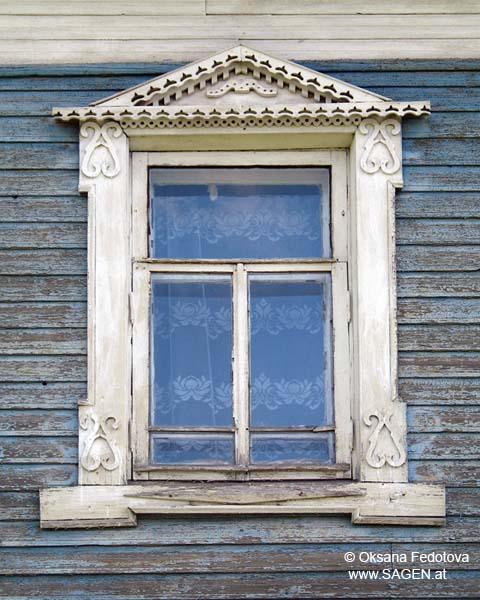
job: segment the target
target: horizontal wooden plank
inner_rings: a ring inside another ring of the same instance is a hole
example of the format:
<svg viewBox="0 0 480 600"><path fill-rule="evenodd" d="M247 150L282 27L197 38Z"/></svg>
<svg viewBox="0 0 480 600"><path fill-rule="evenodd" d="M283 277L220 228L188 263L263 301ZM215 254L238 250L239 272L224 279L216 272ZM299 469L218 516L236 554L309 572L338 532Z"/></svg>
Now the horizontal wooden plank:
<svg viewBox="0 0 480 600"><path fill-rule="evenodd" d="M396 218L478 218L479 210L478 194L465 192L415 192L404 191L396 193ZM435 143L441 143L438 139ZM462 143L465 141L456 140ZM479 142L475 141L475 145Z"/></svg>
<svg viewBox="0 0 480 600"><path fill-rule="evenodd" d="M77 196L59 196L55 197L27 196L3 197L1 201L2 212L1 217L3 222L52 222L60 221L65 222L86 222L87 218L87 200L85 196L75 195Z"/></svg>
<svg viewBox="0 0 480 600"><path fill-rule="evenodd" d="M47 383L58 381L86 381L86 356L44 356L12 357L0 356L0 381L8 382L35 381L46 381Z"/></svg>
<svg viewBox="0 0 480 600"><path fill-rule="evenodd" d="M407 166L419 166L432 165L453 166L480 165L480 158L477 154L478 142L477 138L462 139L448 138L446 139L409 139L404 141L403 148L403 164ZM476 103L477 107L480 105L480 88L474 88L478 93L479 98ZM460 199L463 196L456 190L456 197ZM462 94L469 96L462 89ZM397 197L402 195L400 192Z"/></svg>
<svg viewBox="0 0 480 600"><path fill-rule="evenodd" d="M449 460L415 460L411 458L408 463L409 471L409 481L413 481L426 483L445 484L446 486L461 487L478 487L480 484L480 461L476 460L463 460L459 459ZM420 452L425 449L423 440L414 449ZM442 453L442 444L440 441L440 447L438 454ZM463 454L461 446L458 453Z"/></svg>
<svg viewBox="0 0 480 600"><path fill-rule="evenodd" d="M440 87L426 86L412 87L408 81L404 82L404 86L386 86L381 83L381 74L379 74L379 83L368 86L369 90L383 96L399 101L409 102L430 100L432 111L458 112L469 111L478 111L480 99L480 88L471 86L467 95L463 87ZM434 151L429 152L426 146L425 155L430 157L428 164L449 164L444 162L449 154L453 152L453 148L443 148L439 146L439 154L435 157ZM467 163L458 162L458 164L479 164L477 157L466 157ZM408 146L404 147L407 151L404 155L405 164L409 164L411 159L408 150ZM454 159L460 160L461 153L454 153Z"/></svg>
<svg viewBox="0 0 480 600"><path fill-rule="evenodd" d="M310 15L327 14L368 14L372 15L379 14L425 14L478 13L479 9L476 0L433 0L398 0L392 3L381 0L372 0L364 4L359 4L357 0L263 0L259 2L255 0L206 0L206 14L228 14L232 15L245 14L259 15L264 14L306 14ZM48 0L46 6L53 0ZM17 14L13 12L5 14Z"/></svg>
<svg viewBox="0 0 480 600"><path fill-rule="evenodd" d="M444 350L457 351L480 351L480 325L434 325L430 326L424 325L401 325L398 330L398 346L400 350L415 351L421 350L432 351Z"/></svg>
<svg viewBox="0 0 480 600"><path fill-rule="evenodd" d="M415 63L407 61L412 65L412 69L396 68L396 63L392 62L390 67L362 72L356 68L350 69L335 70L335 77L369 89L374 86L393 87L411 87L418 88L425 87L429 88L459 86L476 87L480 85L480 78L476 68L459 70L455 72L450 70L430 71L430 67L426 65L423 69L414 68ZM317 63L307 63L313 65ZM453 119L456 115L451 115Z"/></svg>
<svg viewBox="0 0 480 600"><path fill-rule="evenodd" d="M447 488L447 515L456 516L478 516L480 513L480 488Z"/></svg>
<svg viewBox="0 0 480 600"><path fill-rule="evenodd" d="M82 69L77 69L75 74L65 74L58 73L54 76L37 76L32 77L33 73L27 72L24 77L22 67L18 64L17 71L3 75L0 79L0 91L10 91L16 93L20 91L31 92L33 96L37 91L52 92L52 93L68 91L72 97L81 92L87 92L92 94L92 101L101 100L100 94L106 91L111 94L142 83L160 74L164 74L168 69L145 72L137 75L128 70L126 76L123 72L115 75L104 73L102 75L88 74L88 65Z"/></svg>
<svg viewBox="0 0 480 600"><path fill-rule="evenodd" d="M404 139L429 138L437 139L450 138L477 138L480 125L480 112L435 112L428 116L415 119L408 119L403 122L402 134Z"/></svg>
<svg viewBox="0 0 480 600"><path fill-rule="evenodd" d="M39 383L13 383L0 383L0 409L24 410L33 409L75 409L79 402L87 400L87 387L85 382L73 382L51 383L47 382Z"/></svg>
<svg viewBox="0 0 480 600"><path fill-rule="evenodd" d="M31 490L38 494L38 490L43 487L62 486L71 486L77 484L77 465L56 465L52 464L44 465L20 465L1 465L0 491L11 491L16 490L24 492ZM38 529L38 524L36 521L35 525Z"/></svg>
<svg viewBox="0 0 480 600"><path fill-rule="evenodd" d="M49 63L35 64L0 64L0 77L51 76L83 76L87 74L108 76L133 74L137 76L142 74L150 78L181 66L181 63L166 63L162 60L113 62L108 62L85 63L75 64L70 63L54 64ZM328 73L359 72L363 73L374 72L419 72L428 71L432 74L439 72L447 72L458 73L464 71L480 71L480 66L477 60L465 58L438 59L434 60L426 59L418 59L414 61L402 58L369 60L361 59L332 59L319 60L317 51L317 60L302 61L315 70ZM424 79L420 85L425 85Z"/></svg>
<svg viewBox="0 0 480 600"><path fill-rule="evenodd" d="M480 377L480 352L472 352L400 352L398 359L399 376L404 377L431 377L436 375L446 377Z"/></svg>
<svg viewBox="0 0 480 600"><path fill-rule="evenodd" d="M72 122L68 123L64 123L56 121L50 116L36 116L32 117L0 117L0 142L78 142L78 125ZM3 183L1 189L3 195L8 195L7 187ZM67 194L78 191L74 189L64 192L61 195ZM11 193L13 194L20 193L18 190Z"/></svg>
<svg viewBox="0 0 480 600"><path fill-rule="evenodd" d="M270 40L298 39L301 30L301 39L318 40L427 39L477 39L480 26L480 14L427 15L313 15L263 16L236 15L235 20L228 16L191 16L152 15L146 16L124 15L66 16L62 15L34 16L1 15L0 20L3 40L68 40L137 40L156 39L169 40L210 38L213 31L218 38L243 38L264 40L266 30Z"/></svg>
<svg viewBox="0 0 480 600"><path fill-rule="evenodd" d="M480 548L478 544L462 544L461 548L454 544L442 544L433 546L426 543L420 547L414 544L393 544L390 552L399 555L403 554L406 555L406 560L400 564L408 568L429 567L435 569L446 568L449 572L453 570L477 570L480 559ZM464 562L460 560L452 562L445 561L446 555L453 554L460 556L465 552L469 558L469 562ZM419 554L430 555L426 561L422 564L419 559Z"/></svg>
<svg viewBox="0 0 480 600"><path fill-rule="evenodd" d="M416 406L409 406L407 413L407 427L409 432L414 433L435 433L439 432L456 433L478 433L480 430L480 407L476 406L424 406L420 407ZM6 418L10 419L7 413Z"/></svg>
<svg viewBox="0 0 480 600"><path fill-rule="evenodd" d="M397 249L397 267L399 271L407 272L410 271L478 271L478 267L480 263L480 246L467 245L454 247L424 246L412 246L399 246Z"/></svg>
<svg viewBox="0 0 480 600"><path fill-rule="evenodd" d="M23 248L86 248L87 244L87 225L84 223L60 223L0 223L0 248L18 249Z"/></svg>
<svg viewBox="0 0 480 600"><path fill-rule="evenodd" d="M87 273L87 256L85 250L73 249L54 249L50 250L0 250L0 275L83 275Z"/></svg>
<svg viewBox="0 0 480 600"><path fill-rule="evenodd" d="M87 307L85 302L25 302L23 303L0 303L0 321L3 327L16 329L20 328L45 328L86 327L87 317Z"/></svg>
<svg viewBox="0 0 480 600"><path fill-rule="evenodd" d="M454 245L475 244L480 241L480 219L397 219L396 224L396 238L397 244L418 244L441 245ZM432 181L436 181L434 177Z"/></svg>
<svg viewBox="0 0 480 600"><path fill-rule="evenodd" d="M476 297L480 296L480 274L478 273L401 273L397 274L397 297Z"/></svg>
<svg viewBox="0 0 480 600"><path fill-rule="evenodd" d="M452 378L402 378L399 382L399 391L400 399L405 402L412 405L464 405L477 404L480 396L480 379Z"/></svg>
<svg viewBox="0 0 480 600"><path fill-rule="evenodd" d="M40 547L59 546L63 547L102 546L142 546L234 544L332 544L346 539L350 543L376 543L383 539L399 543L477 542L480 535L480 519L451 517L444 527L403 527L376 525L352 525L350 517L336 516L299 516L285 517L263 515L259 516L213 518L206 516L196 516L193 524L190 518L149 518L145 516L139 519L137 527L108 529L40 530L36 521L11 522L0 522L0 547Z"/></svg>
<svg viewBox="0 0 480 600"><path fill-rule="evenodd" d="M87 297L87 277L82 275L72 276L53 275L39 276L0 276L0 302L53 301L86 301Z"/></svg>
<svg viewBox="0 0 480 600"><path fill-rule="evenodd" d="M175 573L205 573L304 572L344 571L350 568L361 568L363 565L359 559L349 566L344 559L345 552L352 551L357 555L361 552L388 553L390 546L381 542L378 546L368 545L364 548L354 544L280 545L251 545L225 546L225 545L165 547L129 547L112 549L102 546L77 548L4 548L0 549L0 575L23 574L34 575L57 574L71 574L156 573L160 574Z"/></svg>
<svg viewBox="0 0 480 600"><path fill-rule="evenodd" d="M417 323L426 325L455 324L476 324L480 323L480 299L430 298L398 298L398 322L404 324L411 323Z"/></svg>
<svg viewBox="0 0 480 600"><path fill-rule="evenodd" d="M0 329L0 354L6 355L13 354L86 354L87 348L87 333L86 329L49 329L44 328L40 329Z"/></svg>
<svg viewBox="0 0 480 600"><path fill-rule="evenodd" d="M27 44L22 40L0 40L0 54L5 65L54 64L81 63L81 64L136 61L164 63L196 61L200 57L220 52L241 42L257 49L273 55L296 61L318 61L319 45L315 39L290 39L266 40L244 36L223 38L215 37L165 39L160 36L153 39L120 40L110 39L92 39L88 40L72 39L59 44L55 39L37 40L29 39ZM323 39L321 45L321 55L324 61L353 60L387 59L392 61L402 59L463 60L474 59L480 57L480 41L476 39L469 39L467 44L459 38L443 39L416 39L414 45L405 39L370 39L367 44L364 39L352 39L339 40ZM128 86L121 86L117 89L124 89Z"/></svg>
<svg viewBox="0 0 480 600"><path fill-rule="evenodd" d="M38 493L34 492L0 492L0 520L24 520L39 519L39 500Z"/></svg>
<svg viewBox="0 0 480 600"><path fill-rule="evenodd" d="M44 464L48 463L61 464L76 464L78 461L78 438L54 438L30 437L26 438L20 437L0 437L0 452L3 464Z"/></svg>
<svg viewBox="0 0 480 600"><path fill-rule="evenodd" d="M78 143L43 143L39 142L29 143L0 143L0 163L3 169L46 169L50 170L55 169L78 169Z"/></svg>
<svg viewBox="0 0 480 600"><path fill-rule="evenodd" d="M75 594L93 599L111 597L130 600L136 598L159 600L183 597L201 599L236 599L243 597L272 598L286 597L294 589L296 598L318 598L320 593L327 597L358 598L359 592L372 598L386 598L389 590L396 586L384 581L374 581L352 582L347 580L343 574L324 573L320 574L291 573L287 574L258 574L246 573L241 576L228 574L194 575L172 574L160 579L158 575L105 575L98 577L75 575L64 577L60 575L40 575L33 577L3 576L3 589L6 596L10 598L22 599L31 597L34 593L39 600L49 600L53 597L58 598L73 598ZM463 592L468 588L471 593L476 583L469 578L468 582L455 580L455 586L450 582L444 582L443 593L447 589ZM433 593L441 587L437 584L430 587Z"/></svg>
<svg viewBox="0 0 480 600"><path fill-rule="evenodd" d="M172 0L163 0L159 2L148 0L141 3L130 0L103 0L100 4L95 0L82 0L82 2L71 2L67 4L62 0L24 0L21 4L10 0L4 0L0 6L0 14L5 15L132 15L205 15L205 0L183 0L179 2ZM436 12L452 12L447 9ZM463 12L470 12L468 7Z"/></svg>
<svg viewBox="0 0 480 600"><path fill-rule="evenodd" d="M451 166L447 167L437 166L408 166L403 169L404 183L405 187L409 192L420 191L453 191L457 192L470 191L477 191L480 186L479 180L480 174L480 167L476 166Z"/></svg>
<svg viewBox="0 0 480 600"><path fill-rule="evenodd" d="M457 461L467 460L478 461L480 454L480 440L478 434L466 433L412 433L407 435L408 456L413 460L422 460ZM455 478L450 481L450 485L462 485Z"/></svg>
<svg viewBox="0 0 480 600"><path fill-rule="evenodd" d="M60 223L0 223L0 248L18 249L25 248L86 248L87 244L87 225L84 223Z"/></svg>
<svg viewBox="0 0 480 600"><path fill-rule="evenodd" d="M0 436L74 436L78 435L78 423L76 410L45 410L23 410L11 411L5 410L1 411L0 426Z"/></svg>
<svg viewBox="0 0 480 600"><path fill-rule="evenodd" d="M12 91L0 92L0 116L50 116L52 112L52 107L67 106L84 106L108 96L111 94L111 90L99 90L91 91L87 90L77 91L72 90L70 91ZM462 105L464 110L470 110L470 105L469 103Z"/></svg>
<svg viewBox="0 0 480 600"><path fill-rule="evenodd" d="M8 196L23 195L37 195L42 196L49 195L53 196L58 195L62 196L76 193L78 189L78 172L76 169L68 170L19 170L0 170L0 195Z"/></svg>

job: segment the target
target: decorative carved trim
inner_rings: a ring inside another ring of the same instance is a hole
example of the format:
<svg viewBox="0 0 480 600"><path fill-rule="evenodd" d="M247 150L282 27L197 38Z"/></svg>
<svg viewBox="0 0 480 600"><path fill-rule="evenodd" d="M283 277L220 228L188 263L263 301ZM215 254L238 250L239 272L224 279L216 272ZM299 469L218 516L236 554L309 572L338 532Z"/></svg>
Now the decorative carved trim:
<svg viewBox="0 0 480 600"><path fill-rule="evenodd" d="M251 77L262 84L272 84L279 88L287 88L291 93L295 93L313 102L320 103L332 102L336 103L384 101L390 101L387 98L294 63L273 57L259 51L240 45L155 78L125 91L94 103L92 105L117 106L165 106L223 80L227 81L231 76L244 75Z"/></svg>
<svg viewBox="0 0 480 600"><path fill-rule="evenodd" d="M364 152L361 158L360 163L361 168L367 173L372 174L380 170L386 174L393 174L398 171L401 165L395 149L395 144L391 136L400 134L400 125L398 121L394 119L389 119L379 122L371 118L361 122L359 128L360 133L365 135L369 134L364 146ZM378 149L383 146L383 151ZM384 156L386 151L387 157Z"/></svg>
<svg viewBox="0 0 480 600"><path fill-rule="evenodd" d="M237 107L184 106L172 107L114 107L110 106L67 108L53 108L53 116L62 121L96 121L105 125L116 121L122 128L152 129L193 128L217 128L224 127L233 128L281 126L285 127L308 126L327 126L360 125L365 117L398 117L426 115L430 113L429 103L418 102L408 103L398 103L376 102L378 103L313 104L281 106L281 105L248 107L248 105ZM373 118L364 121L367 127L370 122L379 125ZM398 124L396 120L391 119L384 122Z"/></svg>
<svg viewBox="0 0 480 600"><path fill-rule="evenodd" d="M208 90L205 95L209 98L216 98L224 96L230 91L239 94L247 94L252 91L263 97L273 97L277 95L278 91L276 88L262 86L254 81L248 81L244 82L235 82L227 83L218 89Z"/></svg>
<svg viewBox="0 0 480 600"><path fill-rule="evenodd" d="M118 123L114 121L109 121L100 125L94 121L88 121L80 127L80 135L85 138L89 138L91 132L91 138L86 147L81 167L82 172L86 177L94 178L98 176L102 173L105 177L112 178L116 176L120 171L120 162L112 138L119 138L122 134L122 130Z"/></svg>
<svg viewBox="0 0 480 600"><path fill-rule="evenodd" d="M364 417L364 422L369 428L373 424L372 419L374 416L377 420L377 425L368 439L369 447L366 453L366 460L369 465L374 468L381 468L387 463L392 467L400 467L406 462L406 453L399 436L394 430L394 425L392 425L393 411L390 409L382 413L375 411ZM389 432L394 448L394 452L389 452L387 448L383 446L379 449L379 436L384 427Z"/></svg>
<svg viewBox="0 0 480 600"><path fill-rule="evenodd" d="M121 454L120 450L108 430L117 430L119 426L118 419L113 416L108 416L100 417L91 409L84 417L80 419L79 425L81 429L88 431L83 447L80 460L81 465L87 472L96 471L100 466L108 471L112 471L118 468L121 463Z"/></svg>

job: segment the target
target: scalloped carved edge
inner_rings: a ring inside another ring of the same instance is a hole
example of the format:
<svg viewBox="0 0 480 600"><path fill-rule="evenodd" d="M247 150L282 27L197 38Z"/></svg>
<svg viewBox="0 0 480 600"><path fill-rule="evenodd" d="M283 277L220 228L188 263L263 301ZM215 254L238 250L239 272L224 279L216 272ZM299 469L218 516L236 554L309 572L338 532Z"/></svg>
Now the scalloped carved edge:
<svg viewBox="0 0 480 600"><path fill-rule="evenodd" d="M197 128L285 126L289 127L302 126L327 126L360 125L361 121L367 117L385 118L390 117L420 116L430 114L430 106L428 102L382 103L366 103L326 104L322 105L310 104L289 106L231 107L122 107L97 107L53 108L52 115L61 122L93 120L102 123L106 121L117 122L123 128L153 129L158 128Z"/></svg>
<svg viewBox="0 0 480 600"><path fill-rule="evenodd" d="M161 514L177 516L181 515L242 514L351 514L353 523L428 525L443 526L445 515L445 492L443 486L411 483L362 483L300 482L290 485L283 483L280 491L277 483L250 485L236 485L233 491L230 484L204 482L201 486L187 485L174 485L170 482L166 484L134 484L126 486L83 486L45 489L40 491L41 528L50 528L136 526L138 514Z"/></svg>

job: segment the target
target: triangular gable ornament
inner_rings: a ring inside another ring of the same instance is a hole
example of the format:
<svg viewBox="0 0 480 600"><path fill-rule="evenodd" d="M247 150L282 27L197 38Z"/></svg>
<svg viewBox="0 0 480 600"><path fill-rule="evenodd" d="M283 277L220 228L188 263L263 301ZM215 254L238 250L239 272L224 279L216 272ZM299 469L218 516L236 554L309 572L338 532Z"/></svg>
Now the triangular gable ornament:
<svg viewBox="0 0 480 600"><path fill-rule="evenodd" d="M245 46L240 45L210 57L190 64L92 104L88 107L58 108L53 109L53 116L64 121L115 121L124 129L181 128L231 128L351 125L357 126L367 117L391 117L418 116L430 113L429 102L397 102L294 63L273 57Z"/></svg>

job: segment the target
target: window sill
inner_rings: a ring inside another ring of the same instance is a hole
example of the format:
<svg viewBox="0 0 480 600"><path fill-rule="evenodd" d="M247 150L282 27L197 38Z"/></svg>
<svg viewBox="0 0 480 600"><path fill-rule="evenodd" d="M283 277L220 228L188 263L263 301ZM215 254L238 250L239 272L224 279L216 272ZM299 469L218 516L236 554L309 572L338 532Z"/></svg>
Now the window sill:
<svg viewBox="0 0 480 600"><path fill-rule="evenodd" d="M234 483L216 482L198 484L177 482L133 484L126 486L82 486L44 489L40 491L41 528L70 528L136 526L138 514L179 515L201 515L224 514L245 515L254 514L275 515L298 514L350 514L354 524L443 525L445 514L445 492L443 486L411 483L330 482L283 482L280 487L277 482Z"/></svg>

